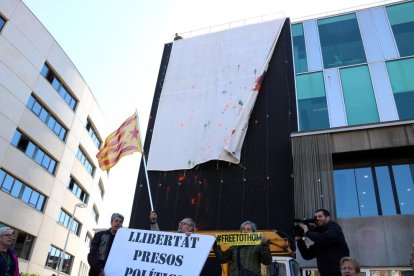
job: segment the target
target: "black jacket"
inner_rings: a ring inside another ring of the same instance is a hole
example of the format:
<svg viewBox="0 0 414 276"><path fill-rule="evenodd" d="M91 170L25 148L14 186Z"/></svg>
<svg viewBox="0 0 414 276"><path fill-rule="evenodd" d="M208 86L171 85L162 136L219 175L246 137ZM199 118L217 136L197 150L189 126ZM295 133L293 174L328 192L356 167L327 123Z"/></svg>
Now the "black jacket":
<svg viewBox="0 0 414 276"><path fill-rule="evenodd" d="M299 251L304 259L309 260L316 257L318 269L322 276L331 275L341 275L340 270L340 260L342 257L349 256L349 250L344 235L340 226L335 222L331 221L324 226L315 228L310 230L306 233L307 237L315 243L308 248L303 240L298 240L297 243Z"/></svg>
<svg viewBox="0 0 414 276"><path fill-rule="evenodd" d="M112 234L109 228L108 230L97 232L94 236L91 243L90 251L88 255L88 262L90 266L89 275L91 276L95 276L99 275L99 272L103 270L105 266L115 235Z"/></svg>

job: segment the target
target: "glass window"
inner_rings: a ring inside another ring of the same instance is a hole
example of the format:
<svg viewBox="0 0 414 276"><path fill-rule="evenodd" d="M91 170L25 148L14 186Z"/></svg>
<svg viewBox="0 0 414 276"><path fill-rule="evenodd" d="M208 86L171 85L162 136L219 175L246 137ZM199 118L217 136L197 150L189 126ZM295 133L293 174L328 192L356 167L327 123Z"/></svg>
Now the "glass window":
<svg viewBox="0 0 414 276"><path fill-rule="evenodd" d="M414 214L414 200L413 202L414 197L413 192L414 194L414 164L403 164L401 165L396 165L392 166L394 176L398 199L398 203L400 208L401 214Z"/></svg>
<svg viewBox="0 0 414 276"><path fill-rule="evenodd" d="M388 161L377 164L373 163L366 167L334 169L334 182L335 198L338 217L346 218L349 217L387 215L395 215L414 214L413 191L414 193L414 163L401 163L391 164L395 161ZM360 165L359 163L345 165L350 166Z"/></svg>
<svg viewBox="0 0 414 276"><path fill-rule="evenodd" d="M64 211L62 209L60 215L58 219L58 223L68 229L69 227L71 228L70 231L75 234L78 235L79 235L80 225L76 220L72 220L71 216L67 213ZM72 221L72 224L71 222Z"/></svg>
<svg viewBox="0 0 414 276"><path fill-rule="evenodd" d="M323 76L322 72L315 72L317 73L305 74L296 76L296 82L298 103L299 123L299 127L301 131L329 128L329 121L326 97L325 92Z"/></svg>
<svg viewBox="0 0 414 276"><path fill-rule="evenodd" d="M0 170L0 186L1 186L6 175L6 173L2 170Z"/></svg>
<svg viewBox="0 0 414 276"><path fill-rule="evenodd" d="M344 98L347 117L348 125L353 125L371 123L379 122L379 117L376 104L374 93L368 68L368 66L364 65L360 66L345 68L340 70L340 73Z"/></svg>
<svg viewBox="0 0 414 276"><path fill-rule="evenodd" d="M47 122L47 126L51 129L54 130L55 124L56 124L56 120L52 117L50 116Z"/></svg>
<svg viewBox="0 0 414 276"><path fill-rule="evenodd" d="M340 170L334 170L334 180L337 216L341 218L359 217L360 215L358 205L359 207L358 201L354 170L355 169L344 169Z"/></svg>
<svg viewBox="0 0 414 276"><path fill-rule="evenodd" d="M293 24L292 27L292 32L293 50L295 66L295 71L296 73L307 72L308 70L307 59L305 43L303 27L303 23L299 23L297 24Z"/></svg>
<svg viewBox="0 0 414 276"><path fill-rule="evenodd" d="M366 58L360 33L357 20L355 14L349 14L340 16L318 20L318 27L322 53L324 65L325 68L337 67L363 63L366 63Z"/></svg>
<svg viewBox="0 0 414 276"><path fill-rule="evenodd" d="M102 181L100 180L98 184L99 193L100 193L102 199L104 198L105 192L105 191Z"/></svg>
<svg viewBox="0 0 414 276"><path fill-rule="evenodd" d="M86 204L88 201L88 195L84 189L71 177L70 176L67 186L67 188L71 190L74 195L84 203Z"/></svg>
<svg viewBox="0 0 414 276"><path fill-rule="evenodd" d="M63 141L65 140L66 129L64 128L50 112L45 106L38 102L36 98L32 95L31 96L27 104L27 107L33 111L33 113L37 115L48 127L50 129ZM64 130L64 133L62 134L62 130Z"/></svg>
<svg viewBox="0 0 414 276"><path fill-rule="evenodd" d="M44 65L41 70L41 75L46 78L47 78L48 75L50 70L48 66L45 64Z"/></svg>
<svg viewBox="0 0 414 276"><path fill-rule="evenodd" d="M13 185L14 179L12 176L9 175L8 174L2 184L1 189L8 193L10 193L11 190Z"/></svg>
<svg viewBox="0 0 414 276"><path fill-rule="evenodd" d="M55 77L54 77L51 83L53 88L57 91L58 91L60 85L60 81Z"/></svg>
<svg viewBox="0 0 414 276"><path fill-rule="evenodd" d="M29 205L35 208L37 206L37 202L39 198L39 193L33 190L31 196L30 195Z"/></svg>
<svg viewBox="0 0 414 276"><path fill-rule="evenodd" d="M28 203L32 192L32 189L31 188L26 186L25 188L24 186L24 190L21 198L23 202Z"/></svg>
<svg viewBox="0 0 414 276"><path fill-rule="evenodd" d="M48 112L44 109L42 109L40 113L39 117L42 122L46 122L48 116Z"/></svg>
<svg viewBox="0 0 414 276"><path fill-rule="evenodd" d="M33 158L36 148L36 146L31 142L29 142L27 146L26 151L25 150L26 155L32 158Z"/></svg>
<svg viewBox="0 0 414 276"><path fill-rule="evenodd" d="M387 13L400 54L400 56L409 56L414 55L414 47L411 45L414 45L414 2L408 2L387 7L386 8Z"/></svg>
<svg viewBox="0 0 414 276"><path fill-rule="evenodd" d="M17 147L17 146L19 142L21 137L21 133L18 131L16 131L12 139L11 143L12 145Z"/></svg>
<svg viewBox="0 0 414 276"><path fill-rule="evenodd" d="M33 244L34 240L34 236L31 235L14 227L14 232L15 240L13 245L12 243L12 247L16 253L18 257L25 260L29 260L29 258ZM0 222L0 227L6 226L10 227L11 226Z"/></svg>
<svg viewBox="0 0 414 276"><path fill-rule="evenodd" d="M414 68L414 58L409 58L411 59L406 59L387 62L386 64L391 83L392 88L398 113L401 120L410 119L414 119L414 80L413 76Z"/></svg>
<svg viewBox="0 0 414 276"><path fill-rule="evenodd" d="M102 143L101 140L98 135L97 132L89 118L87 120L86 128L89 134L92 139L92 140L98 149L100 148Z"/></svg>
<svg viewBox="0 0 414 276"><path fill-rule="evenodd" d="M27 108L28 108L32 110L33 104L34 106L35 101L34 97L31 95L29 98L27 105L26 104Z"/></svg>
<svg viewBox="0 0 414 276"><path fill-rule="evenodd" d="M360 212L361 217L368 216L378 216L378 209L376 201L376 198L372 173L370 167L365 168L355 168L355 175L357 186L358 197Z"/></svg>
<svg viewBox="0 0 414 276"><path fill-rule="evenodd" d="M72 267L73 259L74 258L72 255L65 253L65 255L62 259L62 256L63 252L59 249L53 246L50 246L45 266L49 267L56 270L59 268L61 260L62 262L63 260L62 268L62 272L69 275Z"/></svg>
<svg viewBox="0 0 414 276"><path fill-rule="evenodd" d="M16 129L16 132L11 143L21 150L28 156L31 158L37 163L46 169L49 173L54 174L55 169L56 165L56 161L42 150L36 145L29 140L30 139Z"/></svg>
<svg viewBox="0 0 414 276"><path fill-rule="evenodd" d="M15 197L18 198L20 195L23 185L21 182L16 179L15 179L12 190L10 194Z"/></svg>
<svg viewBox="0 0 414 276"><path fill-rule="evenodd" d="M81 148L78 148L78 151L76 155L78 159L82 164L90 175L93 176L94 174L95 168L92 164L92 160L91 162L90 159L89 159Z"/></svg>
<svg viewBox="0 0 414 276"><path fill-rule="evenodd" d="M20 181L14 177L10 175L4 170L0 169L0 188L5 192L16 198L20 198L19 199L40 211L43 211L44 204L45 200L45 196L35 191L24 183Z"/></svg>
<svg viewBox="0 0 414 276"><path fill-rule="evenodd" d="M50 69L48 65L45 64L41 71L41 75L45 77L46 79L59 94L65 101L72 110L75 110L77 102L74 98L68 91L68 90L62 82L60 78Z"/></svg>
<svg viewBox="0 0 414 276"><path fill-rule="evenodd" d="M6 22L6 21L0 14L0 32L4 26Z"/></svg>
<svg viewBox="0 0 414 276"><path fill-rule="evenodd" d="M379 195L381 204L382 215L393 215L397 214L397 210L396 210L392 187L391 178L389 171L389 166L376 166L375 169L376 176L378 184Z"/></svg>

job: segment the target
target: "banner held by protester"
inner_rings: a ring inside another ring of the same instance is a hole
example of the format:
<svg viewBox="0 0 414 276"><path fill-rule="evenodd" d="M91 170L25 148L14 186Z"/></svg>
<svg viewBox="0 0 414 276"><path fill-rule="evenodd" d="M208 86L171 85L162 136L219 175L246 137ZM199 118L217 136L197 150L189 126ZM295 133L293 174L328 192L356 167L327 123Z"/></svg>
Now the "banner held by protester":
<svg viewBox="0 0 414 276"><path fill-rule="evenodd" d="M106 276L133 275L186 275L191 276L200 274L212 246L215 240L215 236L192 234L188 237L186 234L180 233L121 228L117 232L104 270Z"/></svg>

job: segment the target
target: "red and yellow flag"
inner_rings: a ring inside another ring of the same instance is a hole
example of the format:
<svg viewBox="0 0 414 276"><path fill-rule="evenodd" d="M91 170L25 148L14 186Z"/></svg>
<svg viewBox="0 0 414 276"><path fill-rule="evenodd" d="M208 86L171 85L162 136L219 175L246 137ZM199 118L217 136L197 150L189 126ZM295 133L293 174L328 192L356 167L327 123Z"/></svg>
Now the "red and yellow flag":
<svg viewBox="0 0 414 276"><path fill-rule="evenodd" d="M138 127L138 123L137 112L135 114L129 117L117 130L112 133L105 139L105 143L102 149L98 152L96 156L98 160L100 168L103 170L107 170L114 166L123 156L131 154L135 152L142 152L142 147Z"/></svg>

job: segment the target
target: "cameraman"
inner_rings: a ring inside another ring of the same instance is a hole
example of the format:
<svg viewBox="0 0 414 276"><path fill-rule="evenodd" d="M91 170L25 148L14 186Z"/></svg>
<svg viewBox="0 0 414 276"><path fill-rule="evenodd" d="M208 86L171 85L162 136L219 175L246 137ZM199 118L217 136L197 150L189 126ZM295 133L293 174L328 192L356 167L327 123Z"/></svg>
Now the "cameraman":
<svg viewBox="0 0 414 276"><path fill-rule="evenodd" d="M349 250L344 235L340 226L336 222L332 221L329 211L324 209L320 209L315 212L316 220L316 228L311 229L305 224L300 223L300 227L304 230L304 235L315 243L308 247L307 246L301 236L297 236L295 237L299 251L305 260L309 260L316 257L318 269L321 276L341 275L340 268L340 261L342 257L349 256Z"/></svg>

